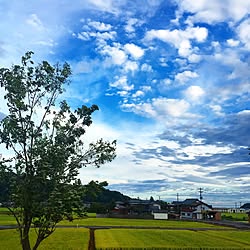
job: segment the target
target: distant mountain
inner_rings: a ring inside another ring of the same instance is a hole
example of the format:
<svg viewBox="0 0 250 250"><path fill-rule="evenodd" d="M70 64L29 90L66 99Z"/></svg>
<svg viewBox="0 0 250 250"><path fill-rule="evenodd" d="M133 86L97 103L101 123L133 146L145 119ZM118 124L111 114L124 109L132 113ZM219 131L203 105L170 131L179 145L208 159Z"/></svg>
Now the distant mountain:
<svg viewBox="0 0 250 250"><path fill-rule="evenodd" d="M120 201L124 202L129 200L132 199L128 196L124 195L121 193L117 191L112 191L108 189L104 189L97 197L97 201L100 202L107 203L111 202Z"/></svg>
<svg viewBox="0 0 250 250"><path fill-rule="evenodd" d="M117 201L121 201L123 202L127 201L131 199L129 196L124 195L121 193L117 191L112 191L106 188L107 184L106 182L100 183L92 181L90 183L84 186L83 198L82 199L84 203L92 202L103 203L109 203Z"/></svg>

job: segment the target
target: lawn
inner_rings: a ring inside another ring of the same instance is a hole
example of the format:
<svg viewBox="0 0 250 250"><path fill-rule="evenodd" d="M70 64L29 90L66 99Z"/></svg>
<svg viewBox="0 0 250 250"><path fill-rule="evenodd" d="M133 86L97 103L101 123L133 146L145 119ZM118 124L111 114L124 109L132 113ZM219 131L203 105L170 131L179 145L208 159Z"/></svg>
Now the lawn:
<svg viewBox="0 0 250 250"><path fill-rule="evenodd" d="M168 230L128 229L108 229L104 230L95 230L96 249L100 250L103 249L228 249L250 249L250 232L244 231L200 231L176 230Z"/></svg>
<svg viewBox="0 0 250 250"><path fill-rule="evenodd" d="M85 226L129 226L133 227L137 226L142 227L154 227L185 228L213 228L217 227L218 229L218 226L213 225L204 223L188 221L174 221L158 220L154 220L132 219L127 219L107 218L88 218L84 219L80 219L78 221L77 219L72 222L67 221L63 221L58 225Z"/></svg>
<svg viewBox="0 0 250 250"><path fill-rule="evenodd" d="M89 229L79 229L73 228L75 229L58 229L49 237L42 242L39 248L41 250L68 250L88 250L89 233ZM10 230L0 230L0 250L22 250L19 242L19 236L17 230L12 229ZM35 232L33 232L31 240L34 242Z"/></svg>

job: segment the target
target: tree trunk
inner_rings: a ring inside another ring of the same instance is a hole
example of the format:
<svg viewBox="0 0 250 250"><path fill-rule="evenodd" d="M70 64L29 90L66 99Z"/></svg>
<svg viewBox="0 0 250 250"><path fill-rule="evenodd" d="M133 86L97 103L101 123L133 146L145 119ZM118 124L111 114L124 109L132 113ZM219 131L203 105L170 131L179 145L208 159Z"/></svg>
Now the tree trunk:
<svg viewBox="0 0 250 250"><path fill-rule="evenodd" d="M36 250L42 241L42 239L37 238L36 242L33 248L33 250Z"/></svg>
<svg viewBox="0 0 250 250"><path fill-rule="evenodd" d="M25 250L31 250L29 238L29 235L26 235L22 240L21 238L22 249Z"/></svg>

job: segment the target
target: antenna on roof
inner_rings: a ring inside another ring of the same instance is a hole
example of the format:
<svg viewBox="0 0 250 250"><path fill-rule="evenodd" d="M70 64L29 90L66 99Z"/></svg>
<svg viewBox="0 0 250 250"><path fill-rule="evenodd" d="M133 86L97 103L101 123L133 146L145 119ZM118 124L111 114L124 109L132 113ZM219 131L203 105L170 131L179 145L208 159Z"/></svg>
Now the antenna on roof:
<svg viewBox="0 0 250 250"><path fill-rule="evenodd" d="M177 193L177 202L179 202L179 193Z"/></svg>

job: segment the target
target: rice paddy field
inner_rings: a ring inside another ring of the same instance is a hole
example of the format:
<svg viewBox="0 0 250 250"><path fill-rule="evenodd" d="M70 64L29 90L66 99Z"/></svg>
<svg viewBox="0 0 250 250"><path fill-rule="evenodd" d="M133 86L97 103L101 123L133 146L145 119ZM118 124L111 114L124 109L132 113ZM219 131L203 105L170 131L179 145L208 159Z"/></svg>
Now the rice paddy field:
<svg viewBox="0 0 250 250"><path fill-rule="evenodd" d="M61 228L55 231L52 235L43 241L39 247L40 250L88 250L89 233L88 229L79 229L74 228L69 229ZM0 250L21 250L21 246L19 242L19 236L17 230L13 229L9 229L7 230L0 230ZM35 233L34 231L31 235L31 240L34 245Z"/></svg>
<svg viewBox="0 0 250 250"><path fill-rule="evenodd" d="M62 221L59 225L63 228L59 228L48 238L41 244L39 249L45 250L50 249L75 250L87 250L89 241L89 229L80 227L111 227L113 226L118 228L107 229L98 229L94 231L96 249L101 250L131 250L135 249L154 250L166 250L175 249L194 250L198 249L211 250L223 250L236 249L234 250L246 249L250 250L250 230L243 231L226 227L222 227L210 224L191 221L178 221L154 220L132 219L96 218L94 214L89 217L84 219L77 219L72 222ZM8 229L4 230L0 230L0 250L21 250L18 232L14 229ZM0 225L15 225L16 223L14 218L8 214L6 210L0 209ZM30 238L34 243L35 235L34 230ZM130 227L128 228L119 228L120 227Z"/></svg>
<svg viewBox="0 0 250 250"><path fill-rule="evenodd" d="M108 230L96 230L95 235L96 249L100 250L115 249L228 249L250 249L250 232L238 231L233 230L231 231L207 231L167 230L127 229L110 229Z"/></svg>
<svg viewBox="0 0 250 250"><path fill-rule="evenodd" d="M62 225L69 226L115 226L120 227L118 226L139 227L159 227L180 228L217 228L219 227L211 224L189 221L181 221L167 220L169 221L164 220L132 219L128 219L106 218L87 218L85 219L81 219L77 220L77 219L72 222L66 221L62 221L59 225L64 226Z"/></svg>

